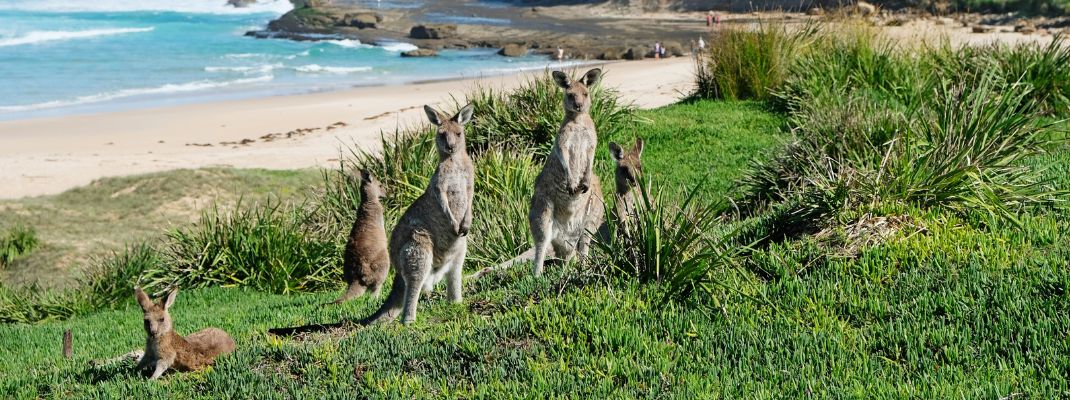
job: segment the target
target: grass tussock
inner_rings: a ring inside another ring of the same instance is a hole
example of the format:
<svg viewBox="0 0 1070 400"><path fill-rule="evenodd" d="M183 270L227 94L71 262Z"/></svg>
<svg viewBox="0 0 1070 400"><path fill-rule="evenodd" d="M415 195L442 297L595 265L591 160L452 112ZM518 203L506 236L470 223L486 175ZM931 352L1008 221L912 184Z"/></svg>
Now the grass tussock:
<svg viewBox="0 0 1070 400"><path fill-rule="evenodd" d="M692 300L695 294L708 295L714 284L712 271L732 264L742 248L726 246L718 225L717 208L697 200L698 189L693 189L681 196L672 195L661 190L648 191L649 183L641 183L635 207L631 215L617 215L607 205L605 236L593 241L593 263L605 271L603 275L643 283L654 283L664 287L663 307L675 302Z"/></svg>
<svg viewBox="0 0 1070 400"><path fill-rule="evenodd" d="M29 253L37 247L39 243L36 232L32 227L21 225L16 225L0 237L0 268L4 267L19 257Z"/></svg>

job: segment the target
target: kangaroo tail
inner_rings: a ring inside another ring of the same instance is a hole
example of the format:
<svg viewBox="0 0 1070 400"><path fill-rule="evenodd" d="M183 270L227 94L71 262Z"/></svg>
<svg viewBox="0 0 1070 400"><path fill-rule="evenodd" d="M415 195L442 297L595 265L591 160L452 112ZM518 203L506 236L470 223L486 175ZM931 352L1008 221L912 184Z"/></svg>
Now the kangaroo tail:
<svg viewBox="0 0 1070 400"><path fill-rule="evenodd" d="M370 316L358 322L362 325L367 325L395 320L401 312L404 304L405 286L405 282L400 273L395 270L393 284L385 302L377 311Z"/></svg>
<svg viewBox="0 0 1070 400"><path fill-rule="evenodd" d="M363 295L366 291L367 287L363 285L359 282L354 280L355 281L351 282L342 296L333 302L335 304L340 304L349 300Z"/></svg>
<svg viewBox="0 0 1070 400"><path fill-rule="evenodd" d="M535 248L530 248L517 256L509 260L494 266L484 268L466 277L468 279L476 279L488 273L495 271L507 269L517 264L532 261L534 258Z"/></svg>

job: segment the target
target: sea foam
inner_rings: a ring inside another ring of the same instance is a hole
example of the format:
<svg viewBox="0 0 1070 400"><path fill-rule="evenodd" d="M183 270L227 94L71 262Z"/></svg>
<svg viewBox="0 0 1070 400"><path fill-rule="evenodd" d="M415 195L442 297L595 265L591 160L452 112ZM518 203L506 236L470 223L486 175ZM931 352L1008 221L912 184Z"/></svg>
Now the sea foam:
<svg viewBox="0 0 1070 400"><path fill-rule="evenodd" d="M0 106L0 112L18 112L96 103L137 96L171 94L193 92L236 85L266 82L270 81L274 78L271 74L259 77L226 81L213 81L207 80L176 84L167 84L155 87L128 89L79 97L67 100L58 100L26 105Z"/></svg>
<svg viewBox="0 0 1070 400"><path fill-rule="evenodd" d="M30 11L43 12L142 12L146 11L195 13L210 14L234 14L267 13L282 14L294 8L289 0L261 0L254 4L247 7L237 8L226 5L226 0L5 0L0 2L0 10Z"/></svg>
<svg viewBox="0 0 1070 400"><path fill-rule="evenodd" d="M344 74L362 72L371 71L372 67L363 66L361 67L341 67L321 66L317 64L311 64L295 67L294 68L297 72L310 73L321 73Z"/></svg>
<svg viewBox="0 0 1070 400"><path fill-rule="evenodd" d="M77 31L32 31L20 36L5 38L0 38L0 47L34 44L49 42L91 38L95 37L147 32L153 31L155 27L149 27L145 28L127 28L97 29Z"/></svg>

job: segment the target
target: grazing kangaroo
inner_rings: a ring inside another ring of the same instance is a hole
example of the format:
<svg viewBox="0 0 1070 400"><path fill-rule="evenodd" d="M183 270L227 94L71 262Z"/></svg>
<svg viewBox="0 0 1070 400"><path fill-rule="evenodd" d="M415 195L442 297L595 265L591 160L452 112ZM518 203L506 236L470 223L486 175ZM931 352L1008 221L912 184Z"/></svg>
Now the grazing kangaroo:
<svg viewBox="0 0 1070 400"><path fill-rule="evenodd" d="M381 200L384 194L381 184L370 172L361 169L361 202L346 245L344 257L343 277L348 286L344 294L334 302L338 304L362 295L369 289L373 296L378 296L389 272L390 264L385 230L384 209Z"/></svg>
<svg viewBox="0 0 1070 400"><path fill-rule="evenodd" d="M234 351L236 346L234 340L223 330L216 328L208 328L184 337L175 333L169 309L174 303L179 289L173 289L160 303L154 303L140 287L135 287L135 296L144 313L144 326L147 336L145 351L138 365L138 369L148 372L151 368L151 379L156 379L170 369L186 372L196 370L213 363L216 356Z"/></svg>
<svg viewBox="0 0 1070 400"><path fill-rule="evenodd" d="M472 224L472 203L474 191L474 165L466 150L464 125L472 119L473 105L467 105L451 118L428 106L423 106L430 121L438 127L435 141L441 161L431 178L427 189L405 212L392 232L390 243L390 258L394 267L394 283L387 299L376 313L361 322L365 324L394 320L401 312L403 324L414 321L421 289L428 292L445 276L447 280L448 297L453 302L461 302L462 269L467 249L466 236Z"/></svg>
<svg viewBox="0 0 1070 400"><path fill-rule="evenodd" d="M591 100L588 88L600 81L601 70L596 68L587 72L582 80L573 81L561 71L553 71L554 81L565 91L564 102L565 118L559 130L551 151L535 183L535 190L529 215L530 226L535 244L533 273L537 276L541 275L546 257L551 246L556 257L566 261L577 254L582 260L586 255L590 241L590 232L594 232L601 224L604 214L601 186L597 176L592 171L595 150L597 146L597 136L594 123L590 115Z"/></svg>

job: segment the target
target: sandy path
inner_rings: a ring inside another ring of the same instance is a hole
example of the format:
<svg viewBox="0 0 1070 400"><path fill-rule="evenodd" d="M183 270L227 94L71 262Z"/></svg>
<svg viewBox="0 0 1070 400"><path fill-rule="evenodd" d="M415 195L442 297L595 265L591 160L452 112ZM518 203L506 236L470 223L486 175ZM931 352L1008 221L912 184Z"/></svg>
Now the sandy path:
<svg viewBox="0 0 1070 400"><path fill-rule="evenodd" d="M341 145L353 143L363 148L375 150L380 133L425 122L421 104L446 104L451 94L462 95L477 83L501 89L514 88L524 77L513 75L480 79L470 79L399 86L366 87L334 92L253 99L97 114L0 122L0 198L15 198L58 193L102 177L136 174L174 169L213 166L251 167L287 169L334 165ZM676 102L692 85L692 63L688 57L660 61L619 62L601 66L607 73L604 83L618 88L624 97L647 109ZM256 140L250 145L220 145L219 142L239 142L244 139ZM272 133L279 135L269 143L259 138ZM287 140L286 132L315 128L297 133Z"/></svg>

